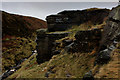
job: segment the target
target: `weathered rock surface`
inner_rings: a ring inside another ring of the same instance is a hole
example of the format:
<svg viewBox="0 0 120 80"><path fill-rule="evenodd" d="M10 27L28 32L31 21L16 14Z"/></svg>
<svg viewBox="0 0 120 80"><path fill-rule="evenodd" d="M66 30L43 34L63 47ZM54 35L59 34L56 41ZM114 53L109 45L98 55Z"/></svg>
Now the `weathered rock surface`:
<svg viewBox="0 0 120 80"><path fill-rule="evenodd" d="M37 46L36 46L38 54L37 57L37 62L40 63L48 60L55 54L57 54L61 52L58 50L59 51L55 50L55 46L58 44L54 42L56 41L54 40L57 40L65 37L68 36L69 32L59 33L58 32L47 34L48 33L42 34L40 34L39 32L43 32L41 31L38 32L39 34L38 34L36 42L37 42Z"/></svg>
<svg viewBox="0 0 120 80"><path fill-rule="evenodd" d="M73 51L78 52L91 52L95 47L99 46L99 42L101 39L101 30L99 29L93 29L93 30L79 31L77 32L75 36L76 40L77 41L73 41L76 42L74 44Z"/></svg>
<svg viewBox="0 0 120 80"><path fill-rule="evenodd" d="M102 64L107 63L110 59L110 54L112 50L108 49L107 49L100 51L98 55L97 56L96 63L94 64L98 63L96 64Z"/></svg>
<svg viewBox="0 0 120 80"><path fill-rule="evenodd" d="M94 8L90 10L77 10L63 11L59 13L56 15L51 15L46 17L47 22L48 26L48 31L52 32L55 31L63 31L69 28L73 25L79 25L85 22L91 21L93 24L99 24L103 23L103 22L108 15L109 14L109 10L107 9L94 9Z"/></svg>
<svg viewBox="0 0 120 80"><path fill-rule="evenodd" d="M96 58L96 62L99 64L104 64L104 66L102 66L98 69L97 73L95 73L94 77L97 78L117 78L115 79L119 78L119 73L118 75L119 71L118 73L119 69L119 58L118 60L119 56L118 58L119 53L119 49L120 35L120 5L112 9L109 15L109 18L108 18L106 26L105 26L103 31L101 43L100 42L101 46L100 44L100 50ZM117 43L117 47L116 45ZM106 63L108 64L105 64Z"/></svg>
<svg viewBox="0 0 120 80"><path fill-rule="evenodd" d="M110 46L113 42L117 40L118 42L120 39L119 35L120 37L120 6L117 7L112 9L112 10L109 15L109 17L107 23L107 24L104 28L101 42L101 46L105 45L106 46Z"/></svg>
<svg viewBox="0 0 120 80"><path fill-rule="evenodd" d="M105 63L109 61L111 56L110 57L110 53L111 53L114 48L115 50L115 46L119 41L120 43L120 14L119 16L120 12L120 6L117 7L112 9L112 11L110 12L108 20L106 25L103 30L102 38L100 48L100 50L103 50L99 52L96 60L98 64L99 63Z"/></svg>
<svg viewBox="0 0 120 80"><path fill-rule="evenodd" d="M113 50L111 53L111 58L109 62L110 63L105 64L96 70L97 72L97 74L96 72L94 76L95 80L97 78L102 78L111 79L109 78L114 79L119 79L119 71L118 73L120 64L118 63L120 63L119 58L119 54L120 52L116 51L118 50ZM119 50L120 50L120 49L119 48Z"/></svg>

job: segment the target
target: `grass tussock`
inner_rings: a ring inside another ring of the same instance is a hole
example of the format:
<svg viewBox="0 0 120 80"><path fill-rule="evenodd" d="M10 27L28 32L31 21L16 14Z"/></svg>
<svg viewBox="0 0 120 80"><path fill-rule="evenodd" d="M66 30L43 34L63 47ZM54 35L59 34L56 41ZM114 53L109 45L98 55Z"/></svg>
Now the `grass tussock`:
<svg viewBox="0 0 120 80"><path fill-rule="evenodd" d="M3 42L2 51L2 63L3 67L2 65L3 72L6 70L11 69L9 68L17 64L23 59L24 59L28 57L32 54L32 50L34 50L36 46L36 44L33 40L24 38L16 37L14 39L8 38L2 41Z"/></svg>
<svg viewBox="0 0 120 80"><path fill-rule="evenodd" d="M66 54L62 54L54 55L50 61L40 64L42 65L38 65L37 66L36 61L35 55L30 58L22 64L22 68L20 69L15 73L11 76L8 78L16 78L14 77L19 78L45 78L45 76L46 72L50 72L49 77L50 78L67 78L67 75L70 75L70 78L79 78L83 77L83 75L91 69L93 68L94 59L96 58L93 57L88 55L88 53L78 53L70 54L64 53Z"/></svg>

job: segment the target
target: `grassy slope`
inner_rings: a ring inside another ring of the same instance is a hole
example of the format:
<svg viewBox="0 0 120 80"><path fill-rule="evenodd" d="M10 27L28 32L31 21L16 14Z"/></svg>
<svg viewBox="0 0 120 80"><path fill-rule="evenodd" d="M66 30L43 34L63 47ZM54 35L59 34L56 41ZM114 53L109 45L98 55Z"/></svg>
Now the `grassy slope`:
<svg viewBox="0 0 120 80"><path fill-rule="evenodd" d="M54 55L51 60L41 64L42 65L37 65L36 63L36 59L35 57L36 55L33 56L26 61L22 64L22 68L20 69L8 78L45 78L45 73L49 71L53 72L49 75L49 78L67 78L66 75L68 74L72 75L68 78L79 78L83 77L84 74L90 70L92 70L94 73L95 67L93 67L93 62L94 64L95 57L88 55L88 53L77 53L71 54L73 53L69 54L65 53L66 54L62 54ZM118 78L119 76L119 72L118 74L119 68L119 62L118 57L120 53L120 49L117 49L112 52L112 58L108 64L106 64L98 66L96 66L100 68L97 68L98 73L96 73L94 74L95 78Z"/></svg>
<svg viewBox="0 0 120 80"><path fill-rule="evenodd" d="M49 74L49 78L67 78L66 76L67 74L72 75L68 78L79 78L83 77L84 74L90 70L92 70L94 75L95 78L118 78L119 76L119 65L120 67L119 60L120 48L118 48L114 50L111 55L111 59L108 64L93 66L95 58L96 57L88 55L88 53L75 53L67 54L69 53L54 55L50 61L46 61L46 62L39 65L37 65L36 60L36 55L31 56L28 60L22 63L22 68L20 69L8 78L45 78L45 73L49 71L53 73L51 73ZM97 71L97 73L94 73L95 72Z"/></svg>
<svg viewBox="0 0 120 80"><path fill-rule="evenodd" d="M36 18L23 16L19 15L11 14L4 12L2 12L2 70L3 72L13 66L21 60L25 58L26 58L32 54L32 50L34 50L36 45L36 44L34 40L36 39L36 32L34 32L38 29L42 28L46 28L47 26L46 22L42 20Z"/></svg>
<svg viewBox="0 0 120 80"><path fill-rule="evenodd" d="M3 40L3 45L2 52L3 50L2 57L2 65L3 71L7 69L9 69L9 67L11 67L15 65L17 63L21 61L19 60L26 58L32 54L32 52L31 51L35 49L36 45L36 43L30 39L23 38L17 37L17 39L15 38L16 39Z"/></svg>
<svg viewBox="0 0 120 80"><path fill-rule="evenodd" d="M17 36L20 37L29 37L34 36L32 35L35 30L42 28L47 28L47 25L45 21L35 18L31 17L23 16L19 15L11 14L4 12L2 12L2 34L3 32L2 36L3 38L7 36L6 35L16 36L17 38Z"/></svg>
<svg viewBox="0 0 120 80"><path fill-rule="evenodd" d="M97 73L93 76L96 78L118 78L116 79L120 78L119 75L120 59L119 61L120 52L120 48L118 49L113 50L111 55L111 59L108 64L105 64L99 67L101 68L98 69L98 73ZM94 68L93 67L93 69L94 69Z"/></svg>
<svg viewBox="0 0 120 80"><path fill-rule="evenodd" d="M54 55L51 60L40 65L38 65L36 64L36 60L35 55L33 56L22 64L22 68L20 69L15 73L8 78L45 78L45 73L49 71L53 72L51 74L50 72L49 78L66 78L67 73L68 74L72 75L69 77L74 78L82 77L84 73L88 71L93 68L94 57L90 56L86 53L79 53L69 54L65 53L67 54L62 54ZM32 61L31 58L33 57L34 57Z"/></svg>

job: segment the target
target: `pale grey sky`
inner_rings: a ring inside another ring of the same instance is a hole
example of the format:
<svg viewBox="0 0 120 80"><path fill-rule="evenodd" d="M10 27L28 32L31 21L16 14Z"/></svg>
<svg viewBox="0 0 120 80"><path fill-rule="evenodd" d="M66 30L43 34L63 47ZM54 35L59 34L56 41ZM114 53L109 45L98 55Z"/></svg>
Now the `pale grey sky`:
<svg viewBox="0 0 120 80"><path fill-rule="evenodd" d="M118 2L120 0L1 0L4 2Z"/></svg>
<svg viewBox="0 0 120 80"><path fill-rule="evenodd" d="M111 8L116 6L119 4L116 2L2 2L2 10L7 12L16 14L28 16L32 16L37 18L45 20L46 16L50 15L51 14L55 14L61 11L66 10L79 10L83 9L96 7L99 8L106 8L111 9Z"/></svg>

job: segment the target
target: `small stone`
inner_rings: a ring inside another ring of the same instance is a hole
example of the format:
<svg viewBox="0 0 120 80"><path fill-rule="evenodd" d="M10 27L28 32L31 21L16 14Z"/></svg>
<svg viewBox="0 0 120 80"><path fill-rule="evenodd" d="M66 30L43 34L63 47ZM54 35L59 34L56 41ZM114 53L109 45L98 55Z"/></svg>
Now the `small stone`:
<svg viewBox="0 0 120 80"><path fill-rule="evenodd" d="M84 75L82 80L94 80L94 78L92 74L92 71L87 72L85 75Z"/></svg>

